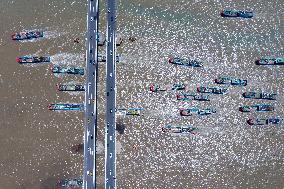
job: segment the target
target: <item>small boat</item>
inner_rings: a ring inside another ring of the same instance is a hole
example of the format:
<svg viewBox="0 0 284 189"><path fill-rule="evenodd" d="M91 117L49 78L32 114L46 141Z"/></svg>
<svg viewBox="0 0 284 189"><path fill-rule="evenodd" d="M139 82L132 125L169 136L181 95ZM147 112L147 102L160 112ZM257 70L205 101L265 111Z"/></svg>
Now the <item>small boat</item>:
<svg viewBox="0 0 284 189"><path fill-rule="evenodd" d="M231 81L231 85L242 86L246 86L247 84L247 80L237 79L232 79Z"/></svg>
<svg viewBox="0 0 284 189"><path fill-rule="evenodd" d="M202 101L210 101L209 96L210 95L206 95L200 94L202 95L195 95L193 99L193 100Z"/></svg>
<svg viewBox="0 0 284 189"><path fill-rule="evenodd" d="M190 67L200 67L204 66L202 64L202 62L196 60L188 59L187 59L175 57L173 58L169 58L168 62L172 64L178 65L182 65Z"/></svg>
<svg viewBox="0 0 284 189"><path fill-rule="evenodd" d="M276 98L277 94L273 93L259 92L246 92L241 95L245 98L258 99L274 100L276 100Z"/></svg>
<svg viewBox="0 0 284 189"><path fill-rule="evenodd" d="M256 104L258 105L247 106L249 105L241 106L239 109L239 111L244 112L252 112L250 111L254 110L258 112L265 112L272 111L274 110L274 106L267 104Z"/></svg>
<svg viewBox="0 0 284 189"><path fill-rule="evenodd" d="M215 78L215 83L220 84L229 84L239 86L246 86L247 84L247 80L239 79L232 78L228 77L220 77L216 79Z"/></svg>
<svg viewBox="0 0 284 189"><path fill-rule="evenodd" d="M260 118L256 119L251 119L247 120L247 123L250 125L267 125L268 123L268 119L261 119L263 118L259 119Z"/></svg>
<svg viewBox="0 0 284 189"><path fill-rule="evenodd" d="M56 104L49 104L48 107L49 110L54 110L52 111L59 110L73 110L78 111L83 110L84 106L83 104L75 104L63 103L60 103Z"/></svg>
<svg viewBox="0 0 284 189"><path fill-rule="evenodd" d="M180 111L180 115L183 116L192 116L193 114L202 115L209 115L213 113L216 113L216 110L212 108L201 109L197 108L188 108L186 109L182 108L178 111Z"/></svg>
<svg viewBox="0 0 284 189"><path fill-rule="evenodd" d="M229 77L217 77L219 78L215 79L215 83L220 84L231 84L231 78Z"/></svg>
<svg viewBox="0 0 284 189"><path fill-rule="evenodd" d="M85 91L85 86L81 84L60 84L58 85L57 86L58 90L61 91Z"/></svg>
<svg viewBox="0 0 284 189"><path fill-rule="evenodd" d="M190 100L205 101L210 101L209 96L209 95L198 94L190 93L178 93L176 94L177 100L187 101Z"/></svg>
<svg viewBox="0 0 284 189"><path fill-rule="evenodd" d="M174 83L171 89L172 90L184 90L185 89L185 85L182 83L176 83L175 85Z"/></svg>
<svg viewBox="0 0 284 189"><path fill-rule="evenodd" d="M191 100L193 99L189 98L189 96L184 93L177 93L176 96L177 100L183 100L184 101Z"/></svg>
<svg viewBox="0 0 284 189"><path fill-rule="evenodd" d="M219 14L223 17L236 17L247 18L251 18L253 17L253 13L252 11L248 11L234 10L224 10Z"/></svg>
<svg viewBox="0 0 284 189"><path fill-rule="evenodd" d="M43 37L43 32L37 31L30 31L28 32L24 32L16 33L11 36L12 38L12 40L25 40L37 38Z"/></svg>
<svg viewBox="0 0 284 189"><path fill-rule="evenodd" d="M22 57L18 57L17 56L16 61L21 64L28 63L37 63L50 62L50 57L46 57L42 56L39 57L35 56L20 56Z"/></svg>
<svg viewBox="0 0 284 189"><path fill-rule="evenodd" d="M255 63L258 65L284 65L284 59L282 58L271 58L267 57L269 58L262 58L258 60L257 59Z"/></svg>
<svg viewBox="0 0 284 189"><path fill-rule="evenodd" d="M268 124L272 124L283 125L284 123L284 119L282 118L269 118L268 120Z"/></svg>
<svg viewBox="0 0 284 189"><path fill-rule="evenodd" d="M52 71L53 73L60 74L58 73L65 74L73 74L84 75L84 68L80 67L67 67L53 66Z"/></svg>
<svg viewBox="0 0 284 189"><path fill-rule="evenodd" d="M152 92L165 91L166 91L166 88L162 88L160 85L156 84L152 84L149 86L149 90Z"/></svg>
<svg viewBox="0 0 284 189"><path fill-rule="evenodd" d="M209 87L201 86L197 88L197 92L201 93L205 93L218 94L222 94L226 93L228 89L227 88L215 87Z"/></svg>
<svg viewBox="0 0 284 189"><path fill-rule="evenodd" d="M77 179L63 179L58 181L57 183L57 187L73 188L77 188L82 187L83 183L83 179L79 178L75 178Z"/></svg>
<svg viewBox="0 0 284 189"><path fill-rule="evenodd" d="M193 100L194 96L196 96L196 94L194 93L190 93L180 92L182 93L177 93L176 96L177 100L188 101L189 100Z"/></svg>
<svg viewBox="0 0 284 189"><path fill-rule="evenodd" d="M124 108L120 108L122 109L117 109L118 113L120 112L124 115L127 115L138 116L142 115L142 112L141 111L145 109L141 108L130 108L126 109Z"/></svg>
<svg viewBox="0 0 284 189"><path fill-rule="evenodd" d="M284 123L284 119L282 118L270 118L266 119L260 118L260 119L258 118L256 119L251 119L247 120L247 123L250 125L275 125L273 124L279 125L283 125Z"/></svg>
<svg viewBox="0 0 284 189"><path fill-rule="evenodd" d="M195 134L192 132L198 129L192 126L179 126L171 125L167 125L163 127L162 130L163 132L176 133Z"/></svg>

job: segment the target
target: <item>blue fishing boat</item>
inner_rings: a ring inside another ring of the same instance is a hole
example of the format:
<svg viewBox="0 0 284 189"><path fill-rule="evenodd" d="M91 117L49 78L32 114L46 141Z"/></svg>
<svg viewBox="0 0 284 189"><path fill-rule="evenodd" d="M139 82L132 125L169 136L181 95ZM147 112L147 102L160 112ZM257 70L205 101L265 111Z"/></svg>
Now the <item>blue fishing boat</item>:
<svg viewBox="0 0 284 189"><path fill-rule="evenodd" d="M185 89L185 85L182 83L176 83L175 85L174 83L171 89L172 90L184 90Z"/></svg>
<svg viewBox="0 0 284 189"><path fill-rule="evenodd" d="M255 63L258 65L284 65L284 59L282 58L272 58L266 57L268 58L262 58L258 60L257 59Z"/></svg>
<svg viewBox="0 0 284 189"><path fill-rule="evenodd" d="M283 125L284 123L284 119L282 118L257 118L255 119L251 119L247 120L247 123L250 125Z"/></svg>
<svg viewBox="0 0 284 189"><path fill-rule="evenodd" d="M224 10L219 14L223 17L235 17L248 18L252 18L253 16L253 12L251 11L234 10Z"/></svg>
<svg viewBox="0 0 284 189"><path fill-rule="evenodd" d="M247 106L249 105L241 106L239 109L239 111L244 112L252 112L250 111L254 110L258 112L267 112L272 111L274 110L274 106L273 105L265 104L256 104L258 105Z"/></svg>
<svg viewBox="0 0 284 189"><path fill-rule="evenodd" d="M52 111L59 110L64 110L68 111L70 110L79 111L83 110L84 106L83 104L74 104L70 103L72 104L68 103L59 103L55 104L49 104L48 107L49 110L54 110Z"/></svg>
<svg viewBox="0 0 284 189"><path fill-rule="evenodd" d="M43 32L37 31L27 31L29 32L24 32L16 33L11 36L12 38L12 40L25 40L37 38L43 37Z"/></svg>
<svg viewBox="0 0 284 189"><path fill-rule="evenodd" d="M218 94L224 94L226 93L228 89L227 88L217 87L209 87L201 86L197 88L197 92L202 93Z"/></svg>
<svg viewBox="0 0 284 189"><path fill-rule="evenodd" d="M241 95L245 98L258 99L274 100L276 100L276 98L277 94L275 93L258 92L257 92L246 92Z"/></svg>

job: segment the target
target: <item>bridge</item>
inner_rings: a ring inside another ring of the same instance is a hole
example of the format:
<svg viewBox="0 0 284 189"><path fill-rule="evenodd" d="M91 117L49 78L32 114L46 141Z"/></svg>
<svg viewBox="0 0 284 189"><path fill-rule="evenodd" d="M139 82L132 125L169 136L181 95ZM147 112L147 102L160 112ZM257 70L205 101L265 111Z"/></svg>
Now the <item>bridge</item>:
<svg viewBox="0 0 284 189"><path fill-rule="evenodd" d="M97 91L98 77L98 44L99 36L98 32L99 14L99 0L88 0L87 31L86 43L87 47L86 54L86 75L85 108L85 119L84 142L84 156L83 179L83 189L96 189L96 151L97 129L97 100L98 95ZM116 4L115 0L107 0L107 25L106 58L106 115L105 138L105 188L110 189L116 189L116 134L115 130L116 126L116 119L115 115L116 109L116 85L115 87L116 75L115 67L116 59L116 22L115 24L116 16Z"/></svg>

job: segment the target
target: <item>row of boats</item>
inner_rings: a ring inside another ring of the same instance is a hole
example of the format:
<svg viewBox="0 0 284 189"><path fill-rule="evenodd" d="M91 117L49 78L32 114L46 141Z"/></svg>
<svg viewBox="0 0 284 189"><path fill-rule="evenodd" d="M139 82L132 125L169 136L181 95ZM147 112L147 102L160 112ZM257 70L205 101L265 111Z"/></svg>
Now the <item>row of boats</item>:
<svg viewBox="0 0 284 189"><path fill-rule="evenodd" d="M27 56L21 56L16 58L16 61L20 64L39 63L44 63L51 62L51 57L49 56L31 56L25 55ZM104 55L100 55L99 53L98 58L98 62L106 62L106 56ZM120 62L121 58L118 54L116 57L116 62Z"/></svg>
<svg viewBox="0 0 284 189"><path fill-rule="evenodd" d="M203 67L203 63L204 62L193 59L187 58L174 57L170 57L168 60L168 63L176 65L191 67ZM256 60L255 63L257 65L284 65L284 59L282 58L281 58L263 57L261 58Z"/></svg>
<svg viewBox="0 0 284 189"><path fill-rule="evenodd" d="M45 36L43 31L23 31L21 32L15 33L11 35L11 39L16 41L27 40L42 38ZM98 41L98 45L101 46L105 45L106 40L105 36L101 33L99 32L97 37ZM123 38L121 34L120 33L116 33L116 45L119 46L122 44L123 40ZM79 38L73 41L79 42Z"/></svg>
<svg viewBox="0 0 284 189"><path fill-rule="evenodd" d="M168 86L162 86L158 84L150 84L149 90L154 93L165 91L172 91L176 92L176 99L182 101L188 101L192 100L203 101L210 101L209 94L218 94L216 95L225 94L228 92L228 85L237 86L247 86L248 81L244 79L235 78L231 77L219 77L214 80L215 84L226 85L224 86L201 86L197 87L196 92L185 92L186 85L182 83L176 83L172 85ZM212 108L208 108L202 109L195 107L188 108L180 108L178 113L182 116L203 115L208 115L216 113L216 109ZM250 91L242 93L243 98L251 99L274 100L276 100L277 94L275 93L269 93L261 91ZM273 105L264 103L265 104L256 104L250 106L246 105L239 107L239 111L244 112L253 112L251 111L260 112L269 112L275 110L275 108ZM251 125L260 125L260 123L263 123L263 119L250 119L246 122ZM272 118L268 119L267 124L281 124L284 122L278 121L272 121L279 118ZM175 133L184 131L182 129L173 129ZM172 126L174 128L182 128L184 127ZM186 128L194 128L191 126L186 126Z"/></svg>

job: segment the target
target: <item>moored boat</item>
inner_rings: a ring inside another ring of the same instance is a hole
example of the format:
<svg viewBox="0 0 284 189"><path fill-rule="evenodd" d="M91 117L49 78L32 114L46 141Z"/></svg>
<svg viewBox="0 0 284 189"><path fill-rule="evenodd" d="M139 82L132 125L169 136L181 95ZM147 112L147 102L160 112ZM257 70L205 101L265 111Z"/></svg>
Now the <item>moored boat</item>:
<svg viewBox="0 0 284 189"><path fill-rule="evenodd" d="M68 110L66 111L71 110L76 110L78 111L83 110L84 106L83 104L79 104L67 103L59 103L55 104L49 104L48 107L49 110Z"/></svg>
<svg viewBox="0 0 284 189"><path fill-rule="evenodd" d="M85 86L81 84L59 84L58 86L57 84L57 89L60 91L85 91Z"/></svg>
<svg viewBox="0 0 284 189"><path fill-rule="evenodd" d="M53 66L52 71L53 73L60 74L65 74L84 75L84 68L80 67L66 67L56 66L57 65Z"/></svg>

